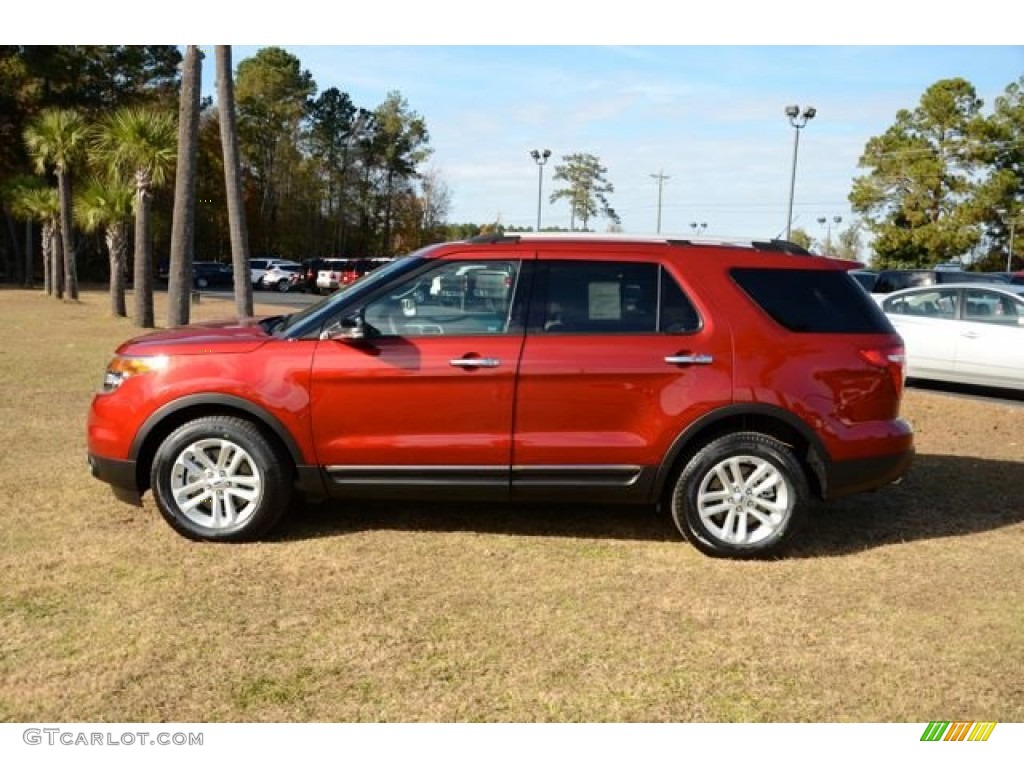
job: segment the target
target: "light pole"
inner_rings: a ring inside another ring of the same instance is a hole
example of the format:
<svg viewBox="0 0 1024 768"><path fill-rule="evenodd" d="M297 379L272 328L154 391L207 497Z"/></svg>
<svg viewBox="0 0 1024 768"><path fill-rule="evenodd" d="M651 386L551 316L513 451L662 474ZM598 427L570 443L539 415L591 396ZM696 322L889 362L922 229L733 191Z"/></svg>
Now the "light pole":
<svg viewBox="0 0 1024 768"><path fill-rule="evenodd" d="M530 152L530 155L538 166L538 187L537 210L537 221L536 230L539 234L541 230L541 207L542 195L543 173L543 168L551 155L551 151L547 148L542 151L535 149Z"/></svg>
<svg viewBox="0 0 1024 768"><path fill-rule="evenodd" d="M1010 233L1007 260L1007 272L1012 271L1013 243L1014 245L1014 231L1015 221L1011 216L1010 223Z"/></svg>
<svg viewBox="0 0 1024 768"><path fill-rule="evenodd" d="M825 255L831 255L832 246L831 245L831 227L834 222L838 229L838 225L843 221L841 216L836 215L829 219L826 217L818 217L817 222L821 225L827 227L827 231L825 247Z"/></svg>
<svg viewBox="0 0 1024 768"><path fill-rule="evenodd" d="M786 230L786 241L790 239L791 233L793 205L800 130L806 126L809 121L815 117L817 110L813 107L806 107L801 114L799 105L790 105L785 108L785 112L791 124L795 130L789 199Z"/></svg>
<svg viewBox="0 0 1024 768"><path fill-rule="evenodd" d="M657 174L651 174L651 177L658 181L658 200L656 233L660 235L661 227L662 205L663 183L667 180L671 178L664 174L662 170Z"/></svg>

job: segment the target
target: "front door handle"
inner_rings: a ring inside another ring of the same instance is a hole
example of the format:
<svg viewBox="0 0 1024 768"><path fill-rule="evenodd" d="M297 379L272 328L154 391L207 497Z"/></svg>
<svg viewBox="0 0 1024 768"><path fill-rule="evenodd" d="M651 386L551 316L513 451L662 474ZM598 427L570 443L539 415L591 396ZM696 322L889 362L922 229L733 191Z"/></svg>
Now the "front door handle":
<svg viewBox="0 0 1024 768"><path fill-rule="evenodd" d="M664 358L666 363L674 365L695 365L693 364L704 365L713 363L713 356L705 354L686 354L682 355L671 355Z"/></svg>
<svg viewBox="0 0 1024 768"><path fill-rule="evenodd" d="M500 360L493 358L460 358L450 360L450 365L455 367L468 368L476 368L480 367L495 368L500 365Z"/></svg>

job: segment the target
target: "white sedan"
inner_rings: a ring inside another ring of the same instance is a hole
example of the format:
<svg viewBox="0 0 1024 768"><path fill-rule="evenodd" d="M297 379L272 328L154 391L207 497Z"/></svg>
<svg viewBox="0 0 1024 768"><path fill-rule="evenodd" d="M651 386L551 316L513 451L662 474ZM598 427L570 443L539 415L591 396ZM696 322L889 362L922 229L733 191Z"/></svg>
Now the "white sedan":
<svg viewBox="0 0 1024 768"><path fill-rule="evenodd" d="M878 298L879 304L904 341L907 360L907 377L975 385L1024 390L1024 285L961 283L903 289Z"/></svg>

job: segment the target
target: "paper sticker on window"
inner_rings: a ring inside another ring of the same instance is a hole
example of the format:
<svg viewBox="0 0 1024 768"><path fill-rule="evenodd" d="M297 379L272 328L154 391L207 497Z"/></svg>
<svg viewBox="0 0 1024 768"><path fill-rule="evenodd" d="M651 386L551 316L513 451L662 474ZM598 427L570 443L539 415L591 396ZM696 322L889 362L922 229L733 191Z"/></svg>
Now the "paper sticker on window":
<svg viewBox="0 0 1024 768"><path fill-rule="evenodd" d="M620 284L616 282L594 282L588 284L588 317L592 320L621 320L621 307Z"/></svg>

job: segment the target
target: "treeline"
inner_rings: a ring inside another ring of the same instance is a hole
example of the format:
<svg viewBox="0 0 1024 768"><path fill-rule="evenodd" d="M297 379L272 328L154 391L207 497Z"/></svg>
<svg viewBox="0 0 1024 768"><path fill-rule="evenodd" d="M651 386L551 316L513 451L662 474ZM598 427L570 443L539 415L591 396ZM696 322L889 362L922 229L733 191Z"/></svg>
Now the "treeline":
<svg viewBox="0 0 1024 768"><path fill-rule="evenodd" d="M858 165L865 172L853 181L849 201L872 237L873 267L924 266L958 260L985 270L1005 270L1011 250L1016 251L1013 235L1022 233L1024 190L1024 76L1006 87L988 114L972 83L960 78L939 81L927 89L914 109L899 110L894 123L884 134L868 140ZM1015 256L1010 266L1020 270L1024 262Z"/></svg>
<svg viewBox="0 0 1024 768"><path fill-rule="evenodd" d="M239 62L235 71L235 99L250 253L297 259L351 253L366 256L390 255L451 237L478 233L475 225L449 226L446 222L451 193L440 174L425 167L431 153L426 122L397 91L373 108L360 107L335 86L319 91L312 76L293 55L279 48L266 48ZM109 273L109 229L96 220L97 190L91 182L117 161L99 137L111 135L113 116L139 112L158 120L176 121L182 54L175 46L0 46L0 196L7 235L0 242L0 273L20 282L32 277L24 253L52 247L54 231L60 231L58 181L62 178L75 189L71 232L61 233L64 246L72 248L77 272L84 280L106 280ZM196 177L195 259L231 261L218 109L209 98L202 104ZM166 260L169 248L173 189L163 181L174 178L174 133L170 145L153 151L164 161L149 169L160 172L148 191L151 212L148 234L155 264ZM131 194L126 201L108 188L104 203L123 205L119 217L131 219ZM62 276L54 272L52 279L63 287ZM202 65L212 68L212 54ZM117 233L130 240L131 231Z"/></svg>

